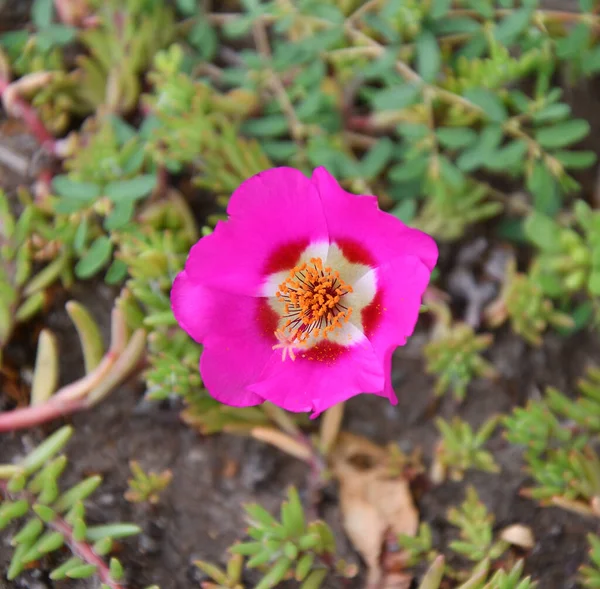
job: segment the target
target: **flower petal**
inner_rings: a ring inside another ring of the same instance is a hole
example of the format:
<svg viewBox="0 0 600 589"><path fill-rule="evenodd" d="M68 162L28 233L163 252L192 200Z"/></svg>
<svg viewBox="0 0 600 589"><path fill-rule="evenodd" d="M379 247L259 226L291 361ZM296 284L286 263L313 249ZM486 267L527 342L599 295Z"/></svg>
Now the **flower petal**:
<svg viewBox="0 0 600 589"><path fill-rule="evenodd" d="M430 271L420 259L414 256L402 256L382 265L372 272L377 272L378 293L375 302L375 307L366 310L371 316L363 314L363 321L366 331L366 335L371 342L378 355L387 357L395 347L404 345L408 337L413 333L419 314L423 294L430 280Z"/></svg>
<svg viewBox="0 0 600 589"><path fill-rule="evenodd" d="M320 198L314 184L298 170L281 167L261 172L242 183L231 197L228 209L230 217L228 221L218 223L213 233L201 239L191 250L186 263L186 271L195 282L230 292L260 297L263 282L267 274L292 267L300 253L312 242L328 242L327 227Z"/></svg>
<svg viewBox="0 0 600 589"><path fill-rule="evenodd" d="M358 241L380 265L404 254L416 255L431 272L437 261L438 249L434 240L425 233L407 226L395 217L380 210L376 198L372 196L355 195L344 190L330 173L323 167L318 167L314 172L311 179L318 189L326 217L330 240L342 245L346 242L354 243Z"/></svg>
<svg viewBox="0 0 600 589"><path fill-rule="evenodd" d="M176 278L171 293L172 307L177 321L192 338L204 345L200 363L200 371L206 388L216 400L234 406L244 406L260 404L265 400L248 389L248 385L260 377L262 371L273 352L275 318L265 299L228 293L206 287L194 282L184 270Z"/></svg>
<svg viewBox="0 0 600 589"><path fill-rule="evenodd" d="M381 395L389 399L390 403L393 405L398 405L398 400L396 394L393 388L392 379L392 362L395 346L392 346L386 353L384 359L384 367L385 381L384 388Z"/></svg>
<svg viewBox="0 0 600 589"><path fill-rule="evenodd" d="M271 347L257 346L248 337L240 341L230 342L223 340L215 345L205 347L200 360L200 370L204 385L212 397L221 402L234 407L241 407L261 404L264 400L261 396L249 390L249 385L254 382L260 377L263 367L272 353Z"/></svg>
<svg viewBox="0 0 600 589"><path fill-rule="evenodd" d="M347 348L328 342L319 345L322 350L310 349L310 357L297 356L295 361L288 360L282 361L280 353L274 353L269 360L261 377L257 382L249 387L251 391L287 410L295 412L313 411L313 418L326 409L351 397L361 393L374 393L384 396L384 375L382 358L378 357L369 341L365 337L361 342Z"/></svg>

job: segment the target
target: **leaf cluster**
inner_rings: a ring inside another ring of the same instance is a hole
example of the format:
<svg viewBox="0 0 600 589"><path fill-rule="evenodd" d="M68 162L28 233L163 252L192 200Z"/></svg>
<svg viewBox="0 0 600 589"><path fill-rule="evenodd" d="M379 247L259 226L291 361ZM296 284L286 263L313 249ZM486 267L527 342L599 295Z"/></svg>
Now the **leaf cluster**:
<svg viewBox="0 0 600 589"><path fill-rule="evenodd" d="M280 521L258 504L245 506L249 523L247 533L251 540L233 545L229 550L234 555L229 564L227 574L208 563L200 562L195 563L223 587L243 587L240 583L242 574L241 561L234 557L241 556L248 559L243 566L249 569L258 568L263 575L260 581L255 585L255 589L269 589L277 586L285 579L296 579L302 589L318 589L332 570L343 571L344 563L334 561L336 548L332 530L322 521L308 522L297 491L293 487L288 490L288 500L282 503ZM235 566L235 574L230 571Z"/></svg>
<svg viewBox="0 0 600 589"><path fill-rule="evenodd" d="M15 579L29 564L54 554L59 555L63 546L70 548L74 555L56 566L49 575L52 580L81 579L92 577L100 572L116 582L124 577L124 570L118 560L112 556L108 565L102 559L114 549L115 541L139 533L140 529L136 525L119 523L99 525L91 525L86 522L84 503L102 482L100 476L91 476L65 490L61 490L59 479L67 464L67 457L60 453L74 431L66 426L58 430L27 455L18 465L0 465L0 530L11 524L25 520L10 541L15 550L6 576L10 580ZM110 589L110 582L102 584L103 588Z"/></svg>
<svg viewBox="0 0 600 589"><path fill-rule="evenodd" d="M476 334L470 326L464 323L456 323L438 338L428 342L424 348L424 354L427 361L427 372L437 375L437 381L435 387L435 393L440 396L448 390L452 391L457 399L461 400L465 398L467 387L474 378L493 378L496 374L495 368L480 355L492 344L492 334Z"/></svg>
<svg viewBox="0 0 600 589"><path fill-rule="evenodd" d="M504 420L506 438L509 442L525 447L526 470L534 478L535 486L526 490L526 494L538 500L544 505L555 505L582 513L596 513L598 509L596 501L600 491L600 460L596 451L598 432L597 408L600 397L600 379L598 369L593 367L588 370L588 376L579 383L579 394L573 399L553 387L548 387L543 401L530 401L525 408L516 408Z"/></svg>
<svg viewBox="0 0 600 589"><path fill-rule="evenodd" d="M441 418L436 418L436 424L441 436L437 446L435 460L436 468L440 468L444 473L447 472L451 480L462 480L466 470L475 469L493 473L499 472L499 468L494 459L492 454L483 447L497 427L499 419L498 417L491 417L475 432L470 425L459 417L455 417L452 421L448 422Z"/></svg>

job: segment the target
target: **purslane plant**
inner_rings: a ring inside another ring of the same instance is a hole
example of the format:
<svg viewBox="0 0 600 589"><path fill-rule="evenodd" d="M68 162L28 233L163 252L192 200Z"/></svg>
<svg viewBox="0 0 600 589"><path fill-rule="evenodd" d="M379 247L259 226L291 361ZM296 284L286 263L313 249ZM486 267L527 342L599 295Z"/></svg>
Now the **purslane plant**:
<svg viewBox="0 0 600 589"><path fill-rule="evenodd" d="M10 580L15 579L31 563L47 555L58 554L65 545L73 555L59 564L50 573L51 580L98 578L103 589L122 589L125 572L116 557L106 558L112 551L116 540L138 534L141 530L137 525L120 523L96 525L87 525L84 502L101 484L100 476L88 477L66 490L60 489L59 478L67 465L67 457L60 453L73 433L73 428L65 426L54 433L32 451L18 464L0 465L0 530L19 521L22 525L12 536L11 544L15 550L6 576Z"/></svg>

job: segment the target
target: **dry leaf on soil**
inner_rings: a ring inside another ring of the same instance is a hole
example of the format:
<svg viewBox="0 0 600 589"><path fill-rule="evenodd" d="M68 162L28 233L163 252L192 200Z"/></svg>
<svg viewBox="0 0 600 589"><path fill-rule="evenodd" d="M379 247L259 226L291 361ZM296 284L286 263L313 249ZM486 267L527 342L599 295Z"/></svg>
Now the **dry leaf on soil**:
<svg viewBox="0 0 600 589"><path fill-rule="evenodd" d="M348 536L367 564L369 572L367 586L371 589L402 589L410 586L411 576L404 572L387 570L382 564L387 537L400 534L415 535L418 529L419 517L410 492L408 481L401 476L394 475L389 468L388 451L364 438L348 434L342 433L331 456L331 468L340 485L340 506L342 511L344 527Z"/></svg>

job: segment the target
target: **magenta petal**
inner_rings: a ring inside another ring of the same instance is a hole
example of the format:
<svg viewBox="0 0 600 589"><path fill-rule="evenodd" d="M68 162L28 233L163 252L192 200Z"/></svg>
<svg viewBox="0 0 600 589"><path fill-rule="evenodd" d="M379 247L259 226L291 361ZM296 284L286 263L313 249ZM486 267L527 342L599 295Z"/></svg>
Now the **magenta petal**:
<svg viewBox="0 0 600 589"><path fill-rule="evenodd" d="M262 299L219 291L195 283L184 270L176 278L171 293L172 306L175 317L184 330L197 341L205 345L200 362L200 370L206 389L216 399L231 406L247 406L261 403L265 400L249 390L247 386L260 377L263 368L272 355L273 333L261 320L260 305L265 304Z"/></svg>
<svg viewBox="0 0 600 589"><path fill-rule="evenodd" d="M317 187L323 204L329 233L330 241L354 241L359 240L380 265L404 254L416 255L431 272L437 261L438 249L434 240L426 234L418 230L410 228L394 216L379 209L377 199L372 196L364 196L352 194L344 190L324 167L319 167L313 172L312 180Z"/></svg>
<svg viewBox="0 0 600 589"><path fill-rule="evenodd" d="M381 266L376 270L380 295L381 316L367 335L376 351L383 357L394 347L404 345L408 337L413 333L419 314L423 294L430 280L430 271L421 260L413 256L402 256Z"/></svg>
<svg viewBox="0 0 600 589"><path fill-rule="evenodd" d="M209 332L216 315L214 307L215 299L207 288L200 284L193 282L185 270L178 274L173 283L171 291L171 304L174 315L180 326L195 340L201 343Z"/></svg>
<svg viewBox="0 0 600 589"><path fill-rule="evenodd" d="M385 382L383 391L380 395L389 399L389 400L392 405L398 405L398 400L392 384L392 373L391 375L393 354L395 349L395 345L387 351L384 360L384 366Z"/></svg>
<svg viewBox="0 0 600 589"><path fill-rule="evenodd" d="M334 362L321 362L317 360L297 357L294 362L289 359L282 361L280 353L274 353L269 360L260 380L249 388L265 399L287 410L294 412L313 411L313 417L330 407L361 393L375 393L383 396L384 382L383 360L378 356L369 341L365 339L360 343L344 350Z"/></svg>
<svg viewBox="0 0 600 589"><path fill-rule="evenodd" d="M275 168L258 174L243 182L231 197L228 209L230 220L218 223L212 234L203 238L191 249L186 265L186 271L194 281L230 292L256 296L260 294L269 260L280 250L291 244L299 244L300 250L312 242L325 242L328 238L327 227L321 201L315 185L299 171L291 168Z"/></svg>
<svg viewBox="0 0 600 589"><path fill-rule="evenodd" d="M249 337L245 339L233 342L222 340L216 344L204 348L200 361L200 370L205 387L213 398L230 406L241 407L261 404L264 400L261 396L249 390L249 385L254 382L260 377L263 367L272 353L271 347L257 346Z"/></svg>

